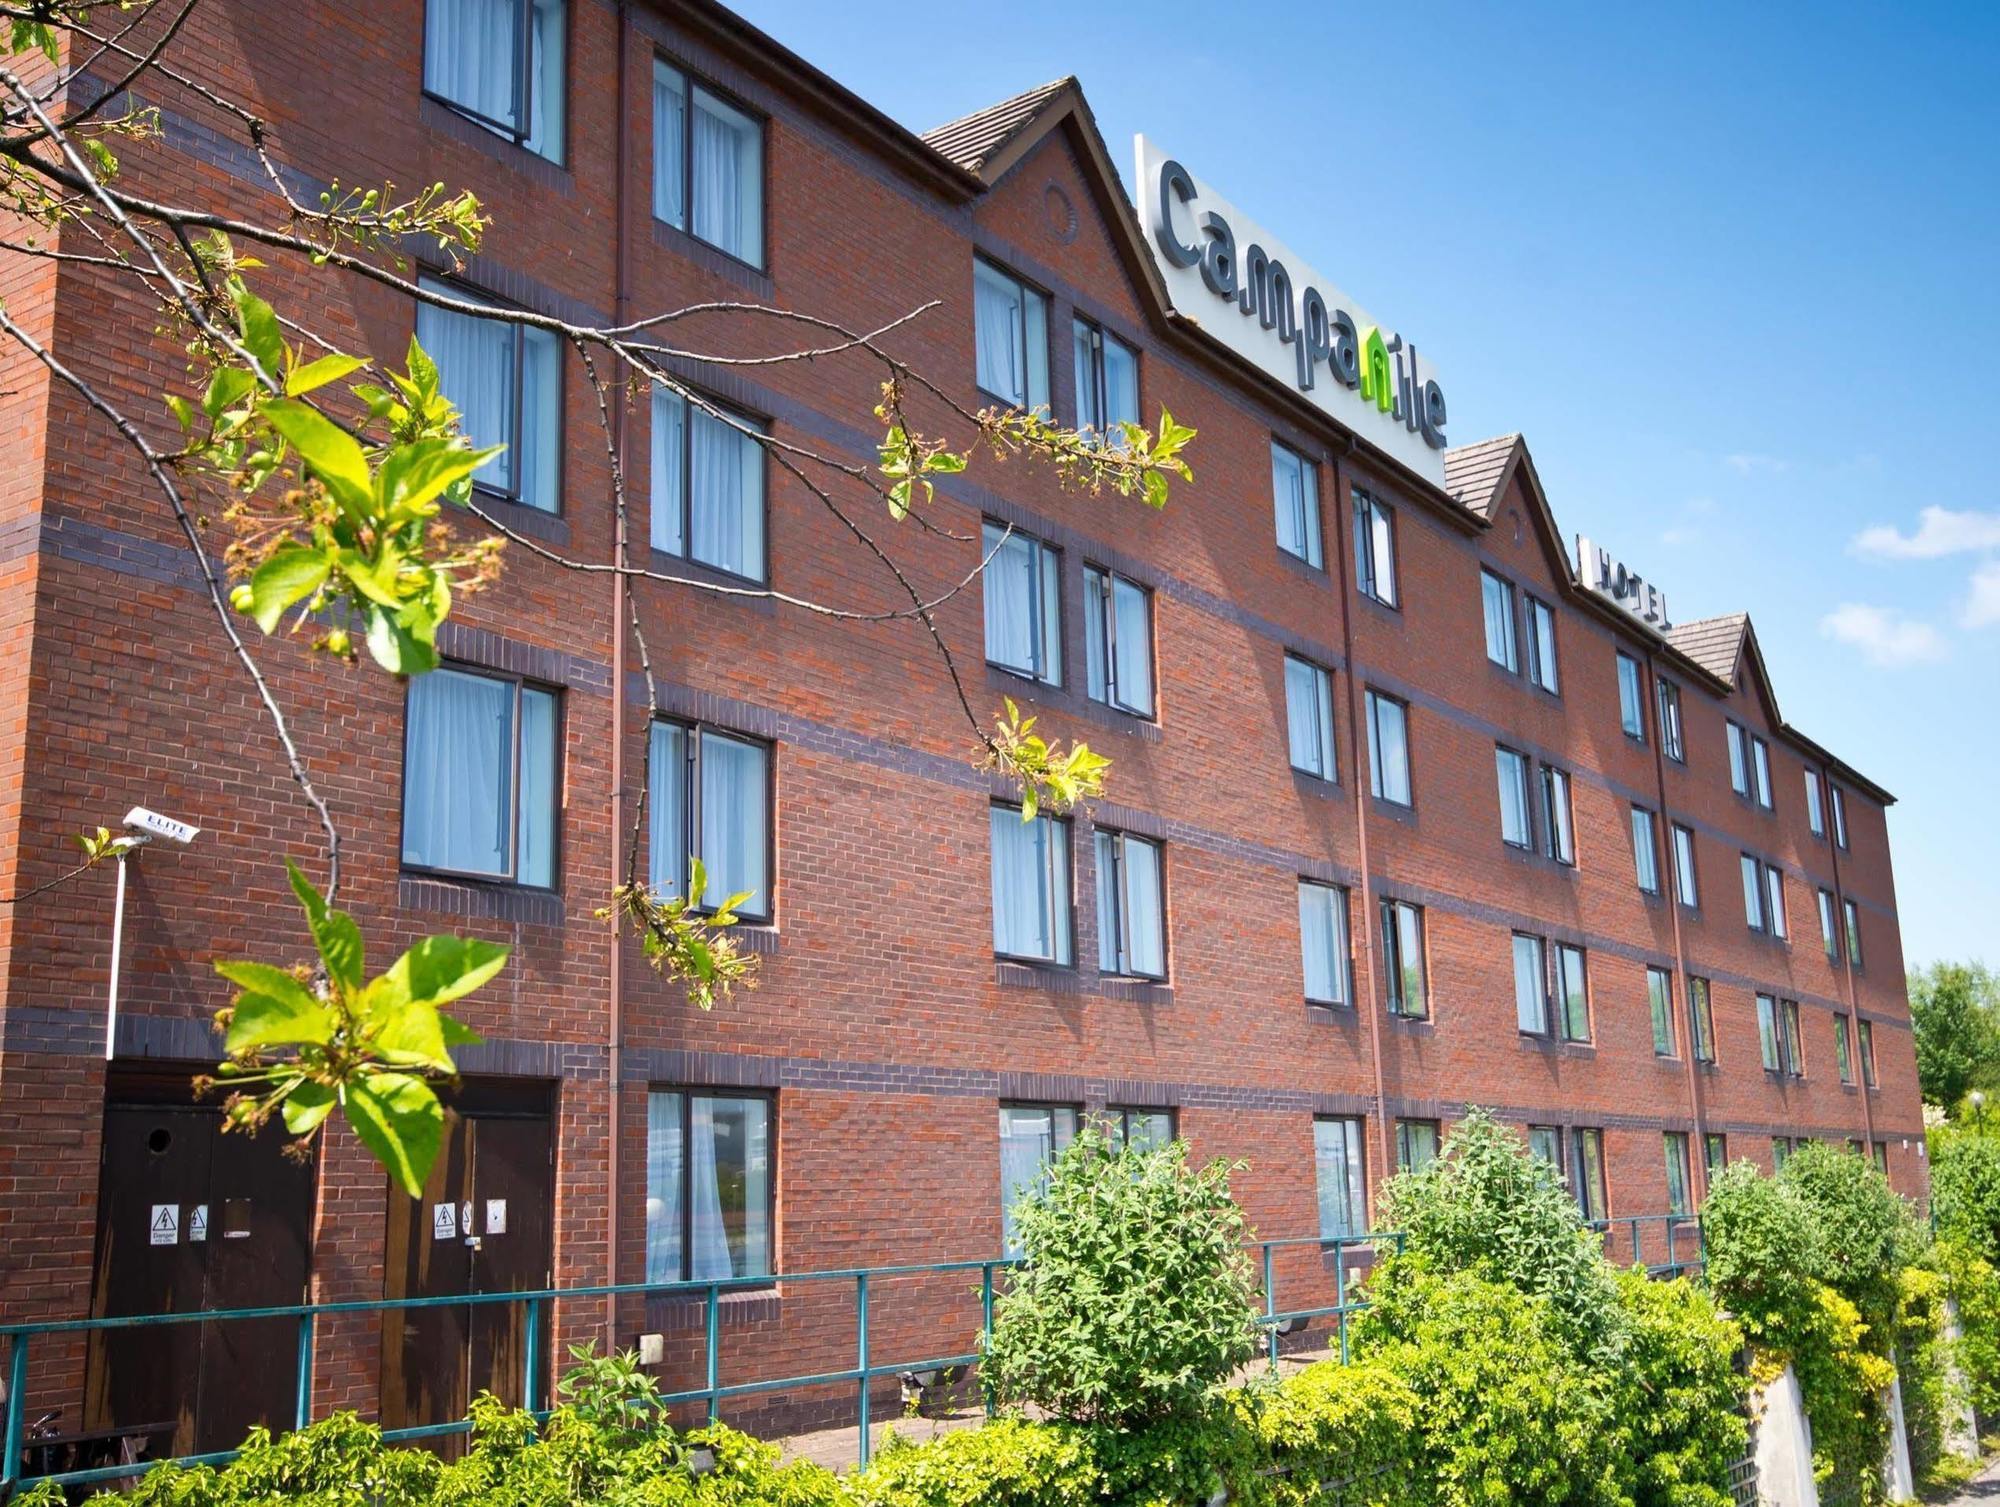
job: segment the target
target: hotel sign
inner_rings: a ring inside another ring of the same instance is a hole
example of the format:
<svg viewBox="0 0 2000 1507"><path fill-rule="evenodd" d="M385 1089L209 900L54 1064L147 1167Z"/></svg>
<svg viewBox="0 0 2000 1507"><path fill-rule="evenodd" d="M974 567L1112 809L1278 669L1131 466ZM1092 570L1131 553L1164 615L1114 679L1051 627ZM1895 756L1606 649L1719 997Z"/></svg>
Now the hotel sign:
<svg viewBox="0 0 2000 1507"><path fill-rule="evenodd" d="M1142 135L1136 138L1138 195L1147 238L1177 312L1197 323L1236 353L1302 392L1337 421L1418 473L1442 486L1447 408L1443 389L1411 340L1373 320L1340 290Z"/></svg>
<svg viewBox="0 0 2000 1507"><path fill-rule="evenodd" d="M1578 572L1581 584L1657 634L1664 634L1670 627L1666 597L1663 592L1586 537L1577 535Z"/></svg>

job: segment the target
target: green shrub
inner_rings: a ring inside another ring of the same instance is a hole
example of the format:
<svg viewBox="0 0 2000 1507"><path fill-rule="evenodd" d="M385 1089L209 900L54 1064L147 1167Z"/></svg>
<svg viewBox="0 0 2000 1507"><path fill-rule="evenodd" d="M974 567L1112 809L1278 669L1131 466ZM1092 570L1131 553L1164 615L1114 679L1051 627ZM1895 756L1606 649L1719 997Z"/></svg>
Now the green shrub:
<svg viewBox="0 0 2000 1507"><path fill-rule="evenodd" d="M1578 1207L1549 1168L1532 1158L1519 1134L1476 1109L1453 1128L1440 1154L1421 1170L1396 1175L1383 1186L1378 1219L1384 1228L1405 1232L1404 1254L1388 1265L1390 1270L1406 1263L1442 1276L1465 1271L1544 1300L1553 1310L1575 1353L1599 1365L1614 1364L1623 1340L1623 1322L1611 1269L1602 1256L1600 1239L1584 1227ZM1387 1269L1377 1281L1394 1279Z"/></svg>
<svg viewBox="0 0 2000 1507"><path fill-rule="evenodd" d="M917 1445L893 1436L866 1470L851 1479L851 1495L858 1507L1093 1507L1100 1501L1102 1482L1088 1428L1060 1423L1038 1423L1019 1418L1000 1418L976 1428L952 1432Z"/></svg>
<svg viewBox="0 0 2000 1507"><path fill-rule="evenodd" d="M1113 1148L1107 1135L1093 1127L1078 1135L1056 1159L1045 1191L1022 1199L1013 1212L1025 1262L999 1299L979 1372L991 1395L1005 1402L1030 1404L1058 1418L1125 1426L1199 1409L1203 1397L1255 1352L1254 1289L1242 1213L1229 1194L1227 1164L1190 1170L1182 1142L1153 1150Z"/></svg>
<svg viewBox="0 0 2000 1507"><path fill-rule="evenodd" d="M1981 1254L1955 1238L1944 1237L1936 1244L1937 1259L1948 1278L1952 1300L1956 1303L1961 1334L1956 1353L1970 1389L1972 1405L1982 1422L2000 1416L2000 1270Z"/></svg>
<svg viewBox="0 0 2000 1507"><path fill-rule="evenodd" d="M1954 1239L1989 1264L2000 1260L2000 1139L1966 1131L1942 1127L1931 1132L1928 1145L1931 1176L1931 1207L1940 1237Z"/></svg>
<svg viewBox="0 0 2000 1507"><path fill-rule="evenodd" d="M1626 1489L1637 1507L1729 1507L1728 1469L1746 1448L1748 1428L1738 1408L1747 1385L1734 1366L1743 1341L1741 1329L1722 1314L1708 1292L1685 1278L1661 1282L1632 1269L1618 1274L1620 1303L1627 1317L1629 1337L1624 1364L1617 1372L1613 1405L1620 1436L1618 1453L1626 1466Z"/></svg>
<svg viewBox="0 0 2000 1507"><path fill-rule="evenodd" d="M1808 1286L1810 1277L1822 1269L1819 1230L1810 1207L1790 1187L1763 1175L1753 1163L1737 1160L1713 1178L1701 1213L1705 1238L1705 1275L1724 1307L1760 1326L1788 1314L1802 1322L1812 1301Z"/></svg>
<svg viewBox="0 0 2000 1507"><path fill-rule="evenodd" d="M1422 1399L1403 1375L1368 1361L1343 1366L1329 1361L1309 1366L1273 1386L1245 1390L1241 1406L1273 1466L1272 1493L1279 1507L1308 1507L1330 1494L1349 1507L1406 1507L1422 1498L1423 1486L1410 1445L1423 1409ZM1337 1493L1322 1493L1327 1486L1339 1487Z"/></svg>
<svg viewBox="0 0 2000 1507"><path fill-rule="evenodd" d="M1951 1284L1942 1260L1932 1252L1924 1264L1905 1267L1898 1275L1899 1297L1894 1326L1894 1348L1901 1381L1906 1434L1913 1474L1919 1486L1927 1490L1949 1484L1954 1476L1944 1434L1951 1418L1968 1399L1962 1395L1963 1384L1952 1376L1955 1347L1946 1335L1946 1306Z"/></svg>
<svg viewBox="0 0 2000 1507"><path fill-rule="evenodd" d="M1897 1299L1897 1272L1923 1243L1907 1204L1893 1192L1883 1174L1868 1159L1826 1142L1801 1146L1786 1162L1776 1181L1802 1199L1817 1229L1816 1266L1810 1273L1854 1302L1871 1331L1871 1348L1887 1355Z"/></svg>

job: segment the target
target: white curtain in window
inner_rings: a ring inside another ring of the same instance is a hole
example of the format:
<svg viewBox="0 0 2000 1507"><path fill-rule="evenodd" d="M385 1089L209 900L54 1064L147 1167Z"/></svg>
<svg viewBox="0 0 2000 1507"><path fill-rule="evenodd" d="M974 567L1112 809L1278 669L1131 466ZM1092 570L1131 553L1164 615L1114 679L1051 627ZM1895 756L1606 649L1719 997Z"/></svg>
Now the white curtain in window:
<svg viewBox="0 0 2000 1507"><path fill-rule="evenodd" d="M1740 860L1746 919L1750 929L1762 931L1764 924L1762 894L1756 860L1746 856Z"/></svg>
<svg viewBox="0 0 2000 1507"><path fill-rule="evenodd" d="M518 121L517 89L520 34L520 0L427 0L424 65L426 90L492 122L511 127Z"/></svg>
<svg viewBox="0 0 2000 1507"><path fill-rule="evenodd" d="M662 61L655 60L653 98L653 210L655 217L677 228L686 229L686 97L683 76Z"/></svg>
<svg viewBox="0 0 2000 1507"><path fill-rule="evenodd" d="M1152 641L1149 593L1120 577L1112 577L1112 589L1115 618L1114 677L1118 703L1145 715L1151 715L1154 705L1151 647Z"/></svg>
<svg viewBox="0 0 2000 1507"><path fill-rule="evenodd" d="M1374 595L1384 602L1393 605L1397 600L1396 575L1393 526L1389 509L1371 499L1362 499L1357 508L1357 525L1364 530L1365 561L1369 567L1367 585Z"/></svg>
<svg viewBox="0 0 2000 1507"><path fill-rule="evenodd" d="M520 500L527 505L551 512L558 510L560 490L561 351L554 332L528 328L522 332L523 371L522 376L520 452Z"/></svg>
<svg viewBox="0 0 2000 1507"><path fill-rule="evenodd" d="M416 338L438 367L441 391L459 410L465 435L473 446L505 445L509 447L477 472L478 480L499 490L512 491L518 471L513 429L515 341L511 326L421 304L417 305ZM464 299L466 293L425 280L424 286Z"/></svg>
<svg viewBox="0 0 2000 1507"><path fill-rule="evenodd" d="M688 856L686 789L687 775L685 730L676 724L656 721L650 730L648 768L648 825L649 885L663 896L681 895Z"/></svg>
<svg viewBox="0 0 2000 1507"><path fill-rule="evenodd" d="M1085 605L1084 624L1086 659L1087 693L1091 699L1103 702L1109 698L1109 673L1106 624L1108 575L1104 572L1092 568L1085 573Z"/></svg>
<svg viewBox="0 0 2000 1507"><path fill-rule="evenodd" d="M1319 1119L1314 1122L1316 1176L1321 1237L1328 1239L1359 1234L1365 1217L1365 1191L1359 1121L1346 1119Z"/></svg>
<svg viewBox="0 0 2000 1507"><path fill-rule="evenodd" d="M653 1092L648 1095L647 1132L646 1260L645 1280L649 1282L672 1282L684 1279L683 1242L683 1177L686 1168L681 1094L669 1092Z"/></svg>
<svg viewBox="0 0 2000 1507"><path fill-rule="evenodd" d="M1129 950L1128 969L1135 974L1158 977L1165 974L1163 922L1163 895L1160 847L1148 841L1128 837L1123 844L1125 896Z"/></svg>
<svg viewBox="0 0 2000 1507"><path fill-rule="evenodd" d="M1073 325L1073 373L1078 429L1102 433L1105 427L1105 414L1099 402L1097 345L1100 338L1095 327L1081 320L1074 320Z"/></svg>
<svg viewBox="0 0 2000 1507"><path fill-rule="evenodd" d="M1094 840L1095 861L1096 917L1099 942L1099 967L1102 972L1116 974L1125 970L1121 931L1121 885L1116 834L1099 829Z"/></svg>
<svg viewBox="0 0 2000 1507"><path fill-rule="evenodd" d="M764 454L756 439L733 423L693 407L689 426L691 489L691 557L734 574L760 580L764 577Z"/></svg>
<svg viewBox="0 0 2000 1507"><path fill-rule="evenodd" d="M994 806L990 818L995 951L999 953L1065 963L1069 961L1067 828L1044 815L1024 823L1016 809Z"/></svg>
<svg viewBox="0 0 2000 1507"><path fill-rule="evenodd" d="M1040 671L1037 598L1040 550L1034 541L1016 532L1001 543L1005 530L988 523L984 531L984 550L990 558L983 577L985 613L986 658L991 662L1032 676Z"/></svg>
<svg viewBox="0 0 2000 1507"><path fill-rule="evenodd" d="M1138 423L1140 418L1137 356L1135 352L1114 338L1107 335L1103 339L1103 355L1106 400L1103 421L1106 428L1125 422ZM1113 441L1122 445L1122 437Z"/></svg>
<svg viewBox="0 0 2000 1507"><path fill-rule="evenodd" d="M1517 1024L1520 1030L1536 1034L1547 1033L1546 969L1543 945L1539 939L1518 935L1513 938L1513 959L1517 1012Z"/></svg>
<svg viewBox="0 0 2000 1507"><path fill-rule="evenodd" d="M1009 1256L1019 1254L1013 1214L1014 1205L1024 1196L1038 1191L1045 1184L1048 1168L1054 1157L1075 1135L1075 1111L1064 1107L1002 1106L999 1112L1001 1151L1001 1187L1004 1249Z"/></svg>
<svg viewBox="0 0 2000 1507"><path fill-rule="evenodd" d="M439 668L410 681L406 736L403 855L406 864L468 873L506 875L511 854L514 684Z"/></svg>
<svg viewBox="0 0 2000 1507"><path fill-rule="evenodd" d="M651 431L650 544L655 550L675 555L685 555L684 510L686 423L686 402L679 394L662 387L654 387L651 408Z"/></svg>
<svg viewBox="0 0 2000 1507"><path fill-rule="evenodd" d="M523 146L557 163L564 158L564 90L566 37L565 0L532 0L530 19L530 116Z"/></svg>
<svg viewBox="0 0 2000 1507"><path fill-rule="evenodd" d="M1375 726L1375 746L1377 753L1376 794L1391 801L1409 804L1411 795L1404 708L1398 703L1376 695L1370 699L1370 714Z"/></svg>
<svg viewBox="0 0 2000 1507"><path fill-rule="evenodd" d="M1526 766L1523 758L1512 750L1496 749L1496 768L1503 841L1519 846L1530 846Z"/></svg>
<svg viewBox="0 0 2000 1507"><path fill-rule="evenodd" d="M1346 1004L1347 948L1345 933L1345 893L1331 886L1301 880L1298 891L1305 997L1316 1002Z"/></svg>
<svg viewBox="0 0 2000 1507"><path fill-rule="evenodd" d="M1482 574L1482 594L1487 654L1490 659L1510 670L1518 670L1518 652L1516 643L1512 589L1506 583L1489 574Z"/></svg>
<svg viewBox="0 0 2000 1507"><path fill-rule="evenodd" d="M736 893L749 892L743 911L750 915L767 915L767 751L762 746L704 732L701 749L701 854L709 879L703 903L715 907Z"/></svg>
<svg viewBox="0 0 2000 1507"><path fill-rule="evenodd" d="M1636 808L1630 812L1635 856L1637 881L1641 889L1649 893L1656 893L1659 888L1658 863L1653 818L1649 812Z"/></svg>
<svg viewBox="0 0 2000 1507"><path fill-rule="evenodd" d="M717 1131L713 1100L696 1096L692 1101L690 1118L688 1196L690 1227L690 1276L695 1280L725 1279L735 1275L723 1205L723 1192L717 1166Z"/></svg>
<svg viewBox="0 0 2000 1507"><path fill-rule="evenodd" d="M1274 444L1271 451L1276 531L1280 547L1316 566L1321 563L1319 526L1315 476L1301 457L1285 447Z"/></svg>
<svg viewBox="0 0 2000 1507"><path fill-rule="evenodd" d="M515 877L520 884L544 887L553 886L555 868L557 731L555 696L546 691L523 686L520 699L519 810Z"/></svg>
<svg viewBox="0 0 2000 1507"><path fill-rule="evenodd" d="M691 1100L691 1159L689 1174L692 1246L692 1278L709 1279L767 1275L770 1270L768 1105L763 1099L697 1096Z"/></svg>
<svg viewBox="0 0 2000 1507"><path fill-rule="evenodd" d="M1330 678L1316 666L1288 656L1284 661L1287 711L1289 761L1293 767L1324 778L1332 778L1331 699Z"/></svg>
<svg viewBox="0 0 2000 1507"><path fill-rule="evenodd" d="M1024 362L1024 291L1018 283L982 262L975 262L975 303L976 379L979 388L1015 406L1028 406L1028 394Z"/></svg>
<svg viewBox="0 0 2000 1507"><path fill-rule="evenodd" d="M693 135L692 234L753 265L762 265L762 168L761 127L757 121L700 88L694 88Z"/></svg>
<svg viewBox="0 0 2000 1507"><path fill-rule="evenodd" d="M1574 856L1574 842L1570 795L1570 779L1566 771L1548 769L1545 790L1548 807L1547 815L1550 827L1550 856L1564 862L1570 862Z"/></svg>

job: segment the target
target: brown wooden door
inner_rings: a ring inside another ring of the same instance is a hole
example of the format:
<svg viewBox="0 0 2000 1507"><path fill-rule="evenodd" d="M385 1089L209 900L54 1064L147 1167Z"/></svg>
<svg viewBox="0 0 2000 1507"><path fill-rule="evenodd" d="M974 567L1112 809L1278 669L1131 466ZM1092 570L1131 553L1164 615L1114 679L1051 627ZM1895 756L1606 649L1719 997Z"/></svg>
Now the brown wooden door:
<svg viewBox="0 0 2000 1507"><path fill-rule="evenodd" d="M275 1123L256 1135L224 1131L218 1109L193 1103L185 1080L113 1086L131 1098L106 1103L92 1303L92 1316L118 1316L293 1304L305 1301L309 1270L313 1169L286 1154L287 1136ZM95 1332L87 1349L83 1430L146 1433L148 1454L203 1452L237 1447L255 1423L283 1429L293 1420L296 1397L296 1322L280 1318L211 1324L178 1324Z"/></svg>
<svg viewBox="0 0 2000 1507"><path fill-rule="evenodd" d="M548 1285L552 1255L552 1122L545 1088L526 1093L510 1086L467 1084L448 1105L445 1143L419 1201L390 1192L386 1262L387 1296L393 1299L536 1290ZM488 1390L511 1406L521 1403L526 1343L526 1305L508 1304L445 1304L387 1312L383 1324L382 1423L389 1429L441 1424L464 1418L473 1398ZM548 1350L545 1337L535 1359L545 1399ZM456 1454L460 1442L447 1438L437 1447Z"/></svg>

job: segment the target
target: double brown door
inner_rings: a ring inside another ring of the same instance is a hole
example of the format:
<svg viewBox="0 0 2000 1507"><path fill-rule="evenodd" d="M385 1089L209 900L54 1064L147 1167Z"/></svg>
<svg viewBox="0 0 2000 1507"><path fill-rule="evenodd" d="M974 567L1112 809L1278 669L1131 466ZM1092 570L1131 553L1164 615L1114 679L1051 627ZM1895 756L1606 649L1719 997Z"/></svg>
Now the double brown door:
<svg viewBox="0 0 2000 1507"><path fill-rule="evenodd" d="M127 1316L297 1304L307 1300L314 1173L312 1163L287 1154L288 1137L276 1122L255 1134L224 1130L216 1106L195 1102L184 1080L113 1082L105 1112L92 1299L92 1316ZM253 1425L289 1427L296 1404L296 1320L281 1317L92 1331L86 1354L83 1434L144 1438L147 1456L235 1449Z"/></svg>
<svg viewBox="0 0 2000 1507"><path fill-rule="evenodd" d="M448 1100L445 1142L419 1200L390 1189L385 1294L390 1299L451 1297L544 1289L551 1275L553 1124L548 1090L470 1081ZM526 1303L501 1302L478 1304L448 1303L386 1311L382 1331L382 1423L388 1429L434 1425L463 1419L473 1398L488 1390L509 1405L520 1405L529 1364ZM540 1396L547 1398L548 1327L543 1323L533 1360Z"/></svg>

